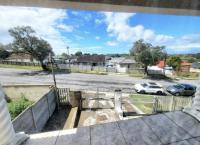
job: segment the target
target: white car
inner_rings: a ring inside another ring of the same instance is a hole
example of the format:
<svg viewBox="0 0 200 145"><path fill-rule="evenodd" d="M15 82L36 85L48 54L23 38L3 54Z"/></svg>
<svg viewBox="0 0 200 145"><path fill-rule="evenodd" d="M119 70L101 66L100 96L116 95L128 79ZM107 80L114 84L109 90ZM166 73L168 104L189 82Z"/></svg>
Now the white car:
<svg viewBox="0 0 200 145"><path fill-rule="evenodd" d="M135 85L134 88L135 89L137 93L144 93L142 94L146 93L157 94L161 95L164 94L164 90L162 86L159 84L152 82L147 82L149 83L137 84Z"/></svg>

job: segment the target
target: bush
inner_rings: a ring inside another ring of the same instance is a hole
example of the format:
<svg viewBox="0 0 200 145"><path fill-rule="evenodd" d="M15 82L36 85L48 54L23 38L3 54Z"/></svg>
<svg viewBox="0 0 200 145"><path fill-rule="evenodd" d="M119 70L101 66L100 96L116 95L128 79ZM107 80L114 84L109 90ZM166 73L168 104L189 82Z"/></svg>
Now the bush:
<svg viewBox="0 0 200 145"><path fill-rule="evenodd" d="M12 120L16 117L23 111L28 107L33 104L33 102L28 100L23 94L22 96L19 100L11 101L12 102L8 103L8 107L11 115Z"/></svg>

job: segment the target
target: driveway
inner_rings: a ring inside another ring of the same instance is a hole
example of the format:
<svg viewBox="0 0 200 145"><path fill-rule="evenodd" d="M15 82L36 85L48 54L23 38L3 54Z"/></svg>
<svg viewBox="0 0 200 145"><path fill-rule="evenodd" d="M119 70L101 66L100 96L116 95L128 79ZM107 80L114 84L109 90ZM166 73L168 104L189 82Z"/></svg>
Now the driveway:
<svg viewBox="0 0 200 145"><path fill-rule="evenodd" d="M159 83L165 87L172 84L179 83L187 83L192 84L197 86L198 82L198 80L178 80L174 81L166 80L155 80L140 78L130 77L126 75L118 75L114 74L108 75L83 74L79 73L73 73L69 74L56 74L56 78L58 86L59 87L68 87L74 89L79 89L96 90L97 88L101 88L102 92L104 90L109 91L107 90L114 91L112 90L119 88L124 90L122 91L128 92L133 91L133 85L136 83L143 83L149 81L155 81ZM2 85L21 84L53 84L53 81L52 76L50 73L34 71L16 69L0 68L0 82Z"/></svg>

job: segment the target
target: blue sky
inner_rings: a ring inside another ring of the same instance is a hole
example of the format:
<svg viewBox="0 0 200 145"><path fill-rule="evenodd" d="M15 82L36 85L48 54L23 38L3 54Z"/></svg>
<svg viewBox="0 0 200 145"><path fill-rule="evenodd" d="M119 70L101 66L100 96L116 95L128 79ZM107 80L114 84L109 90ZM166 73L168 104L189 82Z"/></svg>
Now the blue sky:
<svg viewBox="0 0 200 145"><path fill-rule="evenodd" d="M101 53L105 54L112 53L128 53L134 42L139 39L144 39L145 41L154 45L165 45L168 53L172 54L189 53L195 53L200 52L200 17L196 16L187 16L165 15L157 14L135 13L123 13L87 11L57 9L35 8L13 7L1 7L0 8L0 43L6 44L13 41L12 40L8 33L8 29L16 26L25 25L31 26L36 31L38 36L41 37L49 42L57 55L66 52L66 47L70 46L70 53L74 53L77 51L81 51L85 53Z"/></svg>

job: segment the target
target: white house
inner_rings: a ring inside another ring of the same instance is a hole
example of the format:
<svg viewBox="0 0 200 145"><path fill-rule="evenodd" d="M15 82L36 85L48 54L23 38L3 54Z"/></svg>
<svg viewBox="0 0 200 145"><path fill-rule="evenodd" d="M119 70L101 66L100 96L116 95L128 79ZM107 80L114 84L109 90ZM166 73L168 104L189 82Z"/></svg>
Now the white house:
<svg viewBox="0 0 200 145"><path fill-rule="evenodd" d="M137 64L135 60L130 58L120 57L114 57L116 58L111 58L107 64L107 67L112 67L116 69L116 72L123 73L129 72L135 70L137 68Z"/></svg>

